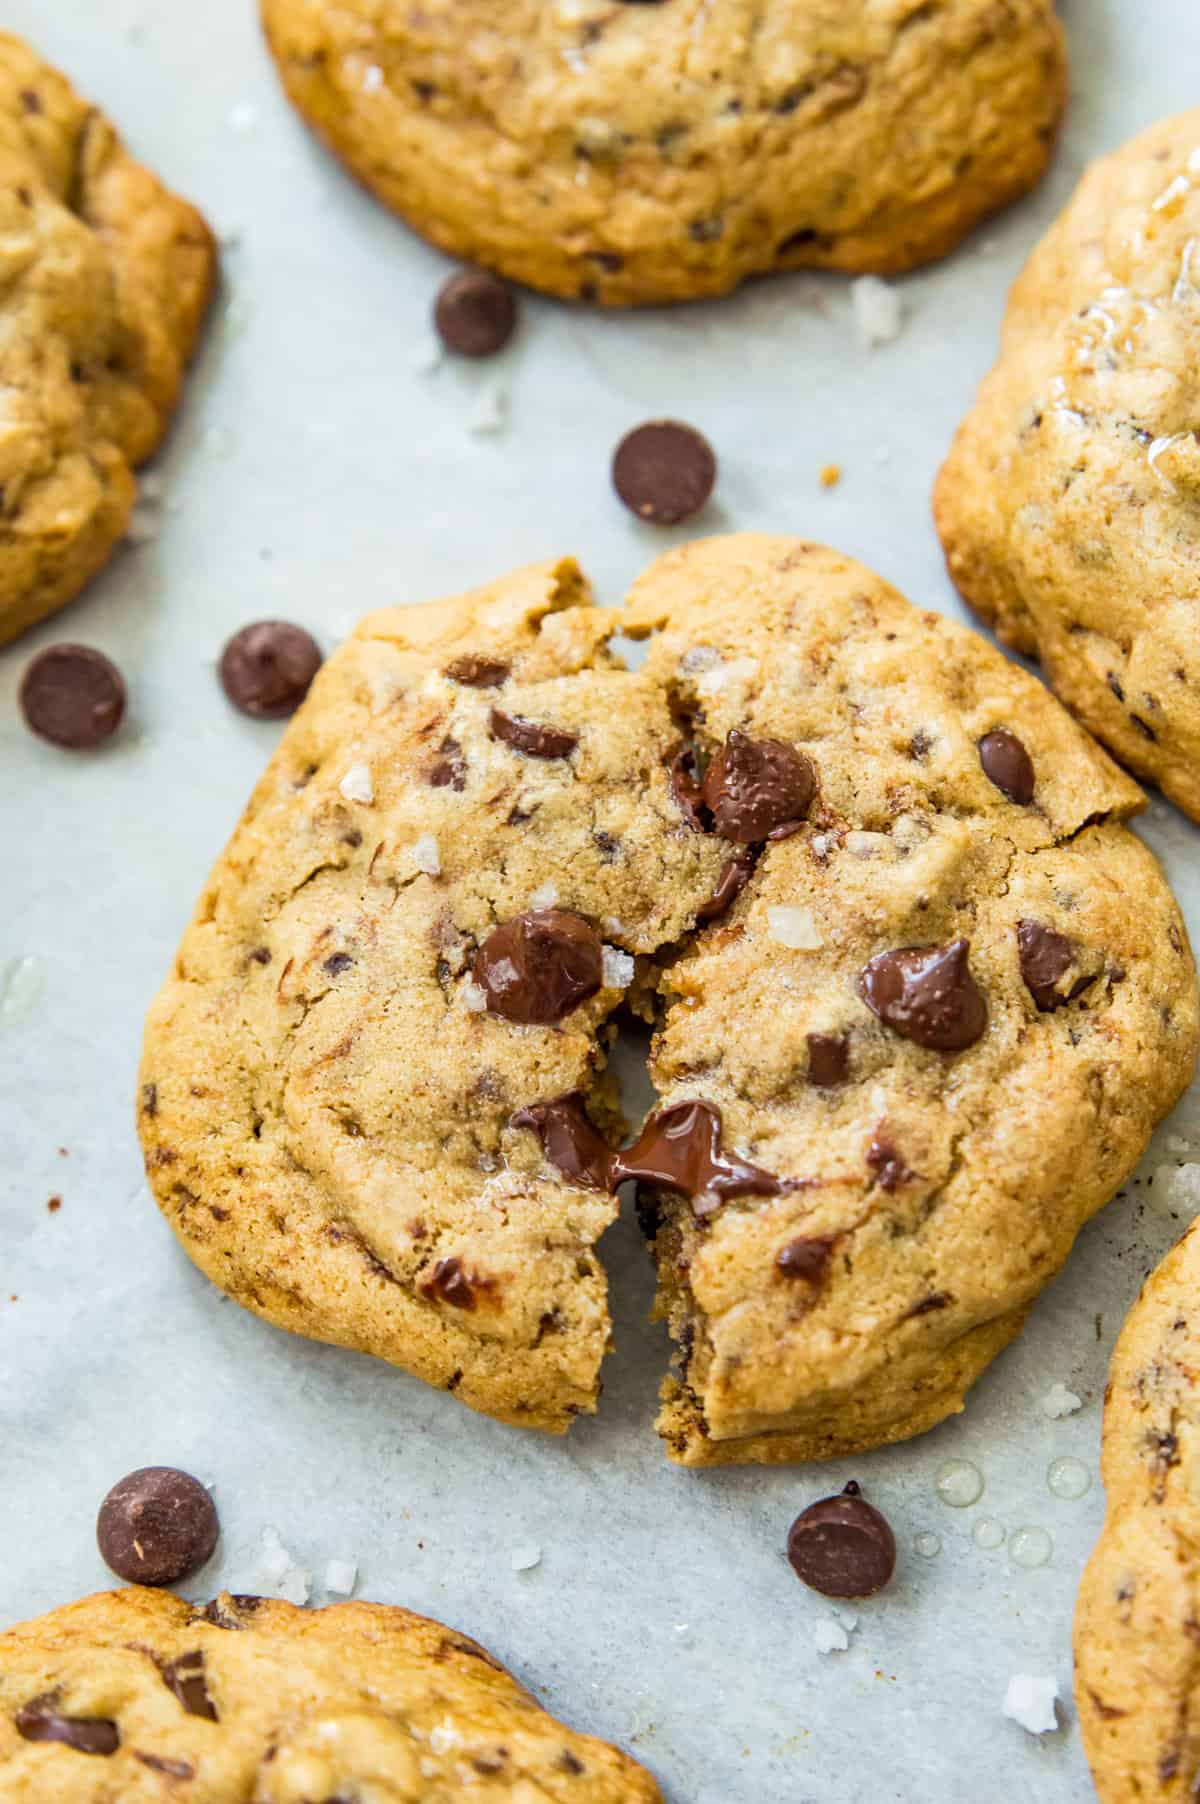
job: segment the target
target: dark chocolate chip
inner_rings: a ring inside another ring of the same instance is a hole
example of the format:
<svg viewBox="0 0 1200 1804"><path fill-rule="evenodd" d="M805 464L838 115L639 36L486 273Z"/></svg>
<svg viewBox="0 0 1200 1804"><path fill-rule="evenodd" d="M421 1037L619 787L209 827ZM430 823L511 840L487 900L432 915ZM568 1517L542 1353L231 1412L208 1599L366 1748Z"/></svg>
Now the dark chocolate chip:
<svg viewBox="0 0 1200 1804"><path fill-rule="evenodd" d="M830 1087L842 1083L847 1077L849 1065L849 1040L846 1034L811 1033L806 1036L809 1060L808 1081L816 1087Z"/></svg>
<svg viewBox="0 0 1200 1804"><path fill-rule="evenodd" d="M484 992L488 1010L518 1024L548 1024L560 1020L601 988L603 970L601 941L592 926L578 914L554 908L523 913L494 929L479 947L473 965L474 978Z"/></svg>
<svg viewBox="0 0 1200 1804"><path fill-rule="evenodd" d="M302 703L323 660L319 646L307 631L286 621L270 620L252 623L234 634L224 646L219 665L220 681L229 700L241 711L257 719L277 719L292 715Z"/></svg>
<svg viewBox="0 0 1200 1804"><path fill-rule="evenodd" d="M578 735L573 732L536 722L521 716L511 716L493 707L490 716L490 729L493 736L528 756L548 760L566 758L579 744Z"/></svg>
<svg viewBox="0 0 1200 1804"><path fill-rule="evenodd" d="M1070 1002L1094 980L1094 974L1083 973L1064 989L1063 980L1076 963L1076 948L1070 939L1041 922L1024 918L1018 923L1017 932L1019 960L1022 977L1040 1012L1051 1012Z"/></svg>
<svg viewBox="0 0 1200 1804"><path fill-rule="evenodd" d="M686 746L673 758L669 767L669 782L672 793L689 826L699 831L708 831L709 824L703 798L703 788L694 749Z"/></svg>
<svg viewBox="0 0 1200 1804"><path fill-rule="evenodd" d="M816 776L810 760L787 743L776 739L755 740L735 728L707 768L702 786L704 799L712 814L714 830L722 837L743 844L754 844L796 827L806 815L816 789Z"/></svg>
<svg viewBox="0 0 1200 1804"><path fill-rule="evenodd" d="M324 961L322 969L329 975L335 977L341 974L352 966L354 961L351 955L343 952L339 952L332 955Z"/></svg>
<svg viewBox="0 0 1200 1804"><path fill-rule="evenodd" d="M827 1268L833 1247L833 1239L799 1237L786 1244L778 1253L775 1262L778 1270L785 1278L808 1281L816 1284L822 1279Z"/></svg>
<svg viewBox="0 0 1200 1804"><path fill-rule="evenodd" d="M466 788L466 766L460 743L451 736L445 736L438 747L438 759L426 770L426 780L430 787L441 788L448 787L460 793Z"/></svg>
<svg viewBox="0 0 1200 1804"><path fill-rule="evenodd" d="M200 1649L184 1654L160 1668L164 1682L189 1715L215 1722L219 1720L217 1711L207 1688L204 1653Z"/></svg>
<svg viewBox="0 0 1200 1804"><path fill-rule="evenodd" d="M217 1514L209 1492L196 1479L174 1468L151 1467L134 1471L118 1482L103 1500L97 1519L97 1537L100 1553L110 1568L128 1582L154 1586L174 1583L206 1563L216 1546L219 1530Z"/></svg>
<svg viewBox="0 0 1200 1804"><path fill-rule="evenodd" d="M715 455L707 440L688 425L668 420L656 420L632 430L618 445L612 463L612 480L617 493L627 507L645 521L661 525L674 525L695 515L709 500L716 480L717 466Z"/></svg>
<svg viewBox="0 0 1200 1804"><path fill-rule="evenodd" d="M977 744L982 769L991 782L1016 804L1027 805L1033 800L1035 781L1034 767L1024 744L1008 729L998 729L983 736Z"/></svg>
<svg viewBox="0 0 1200 1804"><path fill-rule="evenodd" d="M18 700L27 725L38 736L64 749L81 750L96 748L117 731L126 706L126 690L120 672L108 658L91 647L70 643L49 646L32 659L22 675Z"/></svg>
<svg viewBox="0 0 1200 1804"><path fill-rule="evenodd" d="M703 1101L683 1101L649 1116L636 1143L615 1156L614 1181L618 1183L631 1178L677 1192L688 1198L697 1217L711 1213L727 1198L746 1194L777 1195L789 1187L787 1181L722 1150L722 1119L719 1109Z"/></svg>
<svg viewBox="0 0 1200 1804"><path fill-rule="evenodd" d="M418 1282L418 1289L427 1297L441 1301L453 1307L467 1311L475 1309L479 1292L490 1287L490 1281L468 1272L456 1256L438 1260Z"/></svg>
<svg viewBox="0 0 1200 1804"><path fill-rule="evenodd" d="M130 1749L132 1756L143 1765L153 1771L161 1773L168 1777L184 1780L191 1780L195 1775L195 1770L190 1762L178 1760L173 1760L136 1749Z"/></svg>
<svg viewBox="0 0 1200 1804"><path fill-rule="evenodd" d="M743 855L729 859L723 867L711 898L701 906L697 913L697 923L705 924L719 918L725 914L747 883L754 869L753 858Z"/></svg>
<svg viewBox="0 0 1200 1804"><path fill-rule="evenodd" d="M23 109L27 114L40 115L44 109L40 95L33 89L27 88L21 90L20 96Z"/></svg>
<svg viewBox="0 0 1200 1804"><path fill-rule="evenodd" d="M52 1692L33 1698L16 1712L15 1725L19 1734L27 1741L60 1743L76 1751L91 1755L112 1756L120 1746L120 1735L116 1724L112 1720L98 1717L72 1717L58 1712L59 1693Z"/></svg>
<svg viewBox="0 0 1200 1804"><path fill-rule="evenodd" d="M530 1128L539 1137L545 1157L573 1183L603 1191L612 1188L614 1155L604 1138L587 1115L582 1094L575 1092L544 1103L535 1104L523 1109L512 1117L512 1126Z"/></svg>
<svg viewBox="0 0 1200 1804"><path fill-rule="evenodd" d="M882 1121L876 1125L866 1155L866 1162L881 1188L891 1193L913 1178L914 1174L908 1167L896 1146L887 1123Z"/></svg>
<svg viewBox="0 0 1200 1804"><path fill-rule="evenodd" d="M502 686L509 677L511 668L507 662L478 655L467 654L454 659L445 668L443 674L449 679L465 686L486 689Z"/></svg>
<svg viewBox="0 0 1200 1804"><path fill-rule="evenodd" d="M969 942L961 937L945 947L900 948L876 955L859 975L859 993L876 1016L897 1033L923 1047L946 1052L963 1050L978 1041L987 1026L987 1007L971 973L968 962Z"/></svg>
<svg viewBox="0 0 1200 1804"><path fill-rule="evenodd" d="M468 267L449 277L440 289L435 302L434 321L441 340L450 351L473 358L492 356L508 343L516 327L517 309L515 296L507 284L491 272Z"/></svg>
<svg viewBox="0 0 1200 1804"><path fill-rule="evenodd" d="M847 1487L843 1493L814 1502L797 1517L789 1531L787 1549L789 1562L803 1583L826 1596L841 1598L863 1598L881 1591L891 1580L897 1559L894 1535L885 1517L860 1495L859 1489Z"/></svg>

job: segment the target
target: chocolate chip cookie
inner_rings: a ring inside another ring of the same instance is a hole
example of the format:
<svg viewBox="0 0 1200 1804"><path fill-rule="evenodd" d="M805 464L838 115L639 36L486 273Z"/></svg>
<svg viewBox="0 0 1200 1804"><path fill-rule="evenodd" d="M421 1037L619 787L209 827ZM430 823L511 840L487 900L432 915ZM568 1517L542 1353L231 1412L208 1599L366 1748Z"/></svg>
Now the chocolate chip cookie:
<svg viewBox="0 0 1200 1804"><path fill-rule="evenodd" d="M192 1804L314 1804L361 1798L384 1804L438 1804L451 1797L555 1800L557 1804L662 1804L651 1775L615 1749L558 1724L486 1651L466 1637L402 1609L357 1601L308 1611L277 1601L224 1594L203 1607L162 1592L131 1588L90 1597L0 1634L0 1793L13 1804L90 1804L185 1798Z"/></svg>
<svg viewBox="0 0 1200 1804"><path fill-rule="evenodd" d="M1200 1619L1200 1561L1195 1523L1200 1494L1200 1306L1200 1227L1193 1227L1148 1280L1118 1339L1106 1394L1102 1465L1108 1505L1103 1532L1083 1577L1075 1619L1075 1696L1084 1744L1101 1804L1130 1804L1139 1799L1194 1799L1200 1777L1200 1668L1197 1663L1197 1624Z"/></svg>
<svg viewBox="0 0 1200 1804"><path fill-rule="evenodd" d="M378 196L442 249L556 295L616 306L723 294L752 274L809 266L876 272L905 270L946 253L975 222L1035 184L1050 154L1065 94L1065 43L1049 0L765 0L666 0L662 4L472 0L262 0L266 33L291 100L326 142Z"/></svg>
<svg viewBox="0 0 1200 1804"><path fill-rule="evenodd" d="M1090 169L1066 210L1031 257L1011 294L999 361L984 383L937 482L935 511L951 574L966 600L1016 649L1039 657L1060 697L1123 762L1200 820L1200 664L1194 622L1200 599L1200 436L1200 109L1157 125Z"/></svg>
<svg viewBox="0 0 1200 1804"><path fill-rule="evenodd" d="M201 216L129 156L112 125L18 38L0 33L0 224L6 248L0 376L6 395L6 431L0 453L0 645L72 599L107 559L126 529L137 490L132 470L152 454L169 424L212 287L216 260L211 235Z"/></svg>
<svg viewBox="0 0 1200 1804"><path fill-rule="evenodd" d="M1194 972L1183 925L1154 858L1124 827L1142 795L1043 688L969 632L910 606L862 566L802 541L747 535L693 544L652 564L622 611L596 609L574 564L535 567L456 601L371 615L321 671L213 875L148 1025L139 1110L148 1171L157 1199L200 1267L246 1305L285 1327L382 1355L506 1421L559 1431L594 1402L610 1329L595 1249L622 1180L636 1181L680 1358L661 1425L671 1451L686 1463L814 1458L916 1433L950 1413L1064 1259L1081 1222L1114 1193L1191 1073L1198 1031ZM626 1145L604 1067L621 1003L657 1024L650 1070L662 1102ZM615 631L651 638L645 665L631 673L607 649Z"/></svg>

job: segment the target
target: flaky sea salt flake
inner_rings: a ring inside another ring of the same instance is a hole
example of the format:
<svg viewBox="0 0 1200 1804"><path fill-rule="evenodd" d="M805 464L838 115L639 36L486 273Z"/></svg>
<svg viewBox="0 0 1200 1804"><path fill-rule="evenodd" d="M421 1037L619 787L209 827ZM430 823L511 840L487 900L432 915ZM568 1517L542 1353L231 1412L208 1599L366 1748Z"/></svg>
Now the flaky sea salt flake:
<svg viewBox="0 0 1200 1804"><path fill-rule="evenodd" d="M870 349L894 341L900 333L903 316L902 302L898 291L877 276L865 275L851 283L851 296L856 330L861 341Z"/></svg>
<svg viewBox="0 0 1200 1804"><path fill-rule="evenodd" d="M510 1562L513 1572L525 1572L535 1568L541 1563L542 1555L541 1550L537 1545L527 1544L516 1547L512 1550Z"/></svg>
<svg viewBox="0 0 1200 1804"><path fill-rule="evenodd" d="M825 944L809 908L799 905L781 905L767 908L768 934L775 943L794 950L818 950Z"/></svg>
<svg viewBox="0 0 1200 1804"><path fill-rule="evenodd" d="M350 766L339 783L339 791L345 799L368 805L374 804L375 796L371 771L367 763L359 762Z"/></svg>
<svg viewBox="0 0 1200 1804"><path fill-rule="evenodd" d="M1016 1722L1030 1734L1039 1735L1057 1730L1059 1726L1056 1709L1058 1690L1055 1678L1019 1673L1010 1677L1002 1707L1004 1716Z"/></svg>
<svg viewBox="0 0 1200 1804"><path fill-rule="evenodd" d="M325 1576L325 1587L328 1593L339 1596L348 1597L352 1595L357 1584L358 1576L357 1562L339 1559L331 1559L327 1564Z"/></svg>
<svg viewBox="0 0 1200 1804"><path fill-rule="evenodd" d="M850 1644L847 1629L833 1617L820 1617L812 1625L813 1642L818 1652L824 1654L847 1651Z"/></svg>
<svg viewBox="0 0 1200 1804"><path fill-rule="evenodd" d="M604 987L613 989L626 990L633 981L635 970L635 962L632 956L605 943L602 949L602 979Z"/></svg>
<svg viewBox="0 0 1200 1804"><path fill-rule="evenodd" d="M427 875L434 877L440 876L442 868L438 843L433 835L427 833L419 836L412 846L412 860L418 869Z"/></svg>
<svg viewBox="0 0 1200 1804"><path fill-rule="evenodd" d="M1060 1382L1056 1382L1042 1398L1041 1405L1044 1414L1052 1420L1061 1419L1079 1410L1082 1406L1082 1398Z"/></svg>

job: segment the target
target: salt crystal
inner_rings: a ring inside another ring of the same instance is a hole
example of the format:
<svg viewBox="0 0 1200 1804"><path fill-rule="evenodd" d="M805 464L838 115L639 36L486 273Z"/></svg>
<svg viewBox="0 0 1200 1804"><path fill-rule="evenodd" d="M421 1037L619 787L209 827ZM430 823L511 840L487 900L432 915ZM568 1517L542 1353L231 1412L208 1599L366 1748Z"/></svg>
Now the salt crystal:
<svg viewBox="0 0 1200 1804"><path fill-rule="evenodd" d="M876 276L866 275L855 280L851 285L851 296L856 328L861 341L871 348L893 341L900 333L902 322L902 304L899 292Z"/></svg>
<svg viewBox="0 0 1200 1804"><path fill-rule="evenodd" d="M339 783L339 791L345 799L368 805L373 804L375 798L371 770L365 762L354 763L346 772Z"/></svg>
<svg viewBox="0 0 1200 1804"><path fill-rule="evenodd" d="M534 909L544 909L553 907L558 901L559 893L556 883L547 882L531 893L529 900L530 907Z"/></svg>
<svg viewBox="0 0 1200 1804"><path fill-rule="evenodd" d="M268 1525L262 1532L262 1556L261 1571L266 1582L264 1587L291 1604L302 1605L308 1602L311 1589L311 1575L296 1564L288 1550L284 1547L276 1530Z"/></svg>
<svg viewBox="0 0 1200 1804"><path fill-rule="evenodd" d="M484 990L475 982L468 980L463 987L463 993L465 1005L469 1011L477 1013L485 1012L487 1005L487 999Z"/></svg>
<svg viewBox="0 0 1200 1804"><path fill-rule="evenodd" d="M494 434L502 430L507 420L508 400L507 389L501 383L493 383L481 389L469 421L469 430L476 435Z"/></svg>
<svg viewBox="0 0 1200 1804"><path fill-rule="evenodd" d="M412 849L413 862L420 871L432 877L440 876L442 868L437 840L430 834L421 834L414 843Z"/></svg>
<svg viewBox="0 0 1200 1804"><path fill-rule="evenodd" d="M798 950L815 950L821 948L824 943L810 910L802 905L769 907L767 911L768 932L772 940L786 948Z"/></svg>
<svg viewBox="0 0 1200 1804"><path fill-rule="evenodd" d="M1200 1162L1177 1165L1164 1165L1154 1168L1153 1183L1148 1189L1147 1200L1161 1212L1194 1212L1200 1208Z"/></svg>
<svg viewBox="0 0 1200 1804"><path fill-rule="evenodd" d="M442 1755L462 1745L462 1735L450 1725L439 1725L430 1730L429 1745L434 1754Z"/></svg>
<svg viewBox="0 0 1200 1804"><path fill-rule="evenodd" d="M325 1589L332 1594L345 1597L351 1596L357 1584L358 1568L356 1562L336 1559L332 1559L327 1564L325 1576Z"/></svg>
<svg viewBox="0 0 1200 1804"><path fill-rule="evenodd" d="M605 943L602 948L602 979L604 987L623 990L628 988L633 980L635 972L635 962L632 956Z"/></svg>
<svg viewBox="0 0 1200 1804"><path fill-rule="evenodd" d="M278 1582L277 1589L279 1596L284 1600L296 1606L303 1606L309 1601L311 1590L311 1577L309 1573L294 1565L288 1568Z"/></svg>
<svg viewBox="0 0 1200 1804"><path fill-rule="evenodd" d="M852 831L846 834L844 843L847 851L853 856L862 859L875 858L888 843L886 836L881 834L861 831Z"/></svg>
<svg viewBox="0 0 1200 1804"><path fill-rule="evenodd" d="M684 674L696 674L712 668L721 661L719 652L714 647L703 645L687 649L679 659L679 671Z"/></svg>
<svg viewBox="0 0 1200 1804"><path fill-rule="evenodd" d="M1029 1733L1037 1735L1057 1730L1059 1726L1055 1707L1058 1694L1056 1680L1052 1677L1042 1677L1026 1674L1016 1674L1009 1680L1003 1704L1003 1714L1016 1722Z"/></svg>
<svg viewBox="0 0 1200 1804"><path fill-rule="evenodd" d="M261 1570L271 1582L277 1582L293 1563L292 1557L283 1545L277 1531L268 1525L262 1532L261 1538L263 1551L262 1555Z"/></svg>
<svg viewBox="0 0 1200 1804"><path fill-rule="evenodd" d="M511 1552L511 1567L514 1572L522 1572L534 1569L540 1564L542 1556L540 1548L532 1544L519 1546Z"/></svg>
<svg viewBox="0 0 1200 1804"><path fill-rule="evenodd" d="M849 1647L849 1636L845 1627L832 1617L821 1617L813 1623L812 1631L814 1644L820 1654L847 1651Z"/></svg>
<svg viewBox="0 0 1200 1804"><path fill-rule="evenodd" d="M1041 1406L1045 1415L1054 1420L1063 1418L1082 1408L1082 1398L1057 1381L1042 1399Z"/></svg>

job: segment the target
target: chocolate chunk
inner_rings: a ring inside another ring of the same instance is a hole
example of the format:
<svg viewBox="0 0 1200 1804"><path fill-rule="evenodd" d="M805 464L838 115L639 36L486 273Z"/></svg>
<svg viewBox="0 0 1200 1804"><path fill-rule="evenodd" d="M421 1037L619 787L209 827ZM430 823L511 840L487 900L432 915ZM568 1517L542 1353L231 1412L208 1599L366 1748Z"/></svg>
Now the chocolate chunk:
<svg viewBox="0 0 1200 1804"><path fill-rule="evenodd" d="M808 1078L810 1084L819 1087L830 1087L842 1083L847 1078L849 1063L849 1040L846 1034L811 1033L806 1036L809 1059Z"/></svg>
<svg viewBox="0 0 1200 1804"><path fill-rule="evenodd" d="M615 1155L614 1183L632 1178L677 1192L688 1198L697 1217L709 1214L728 1198L746 1194L775 1195L790 1187L787 1181L721 1150L722 1121L719 1109L703 1101L683 1101L651 1114L633 1146Z"/></svg>
<svg viewBox="0 0 1200 1804"><path fill-rule="evenodd" d="M578 745L578 735L570 731L538 723L521 716L511 716L493 707L490 716L490 729L493 736L509 744L524 754L541 759L559 759L567 757Z"/></svg>
<svg viewBox="0 0 1200 1804"><path fill-rule="evenodd" d="M753 858L744 855L729 860L722 869L712 896L697 912L697 923L706 924L724 915L748 882L754 868Z"/></svg>
<svg viewBox="0 0 1200 1804"><path fill-rule="evenodd" d="M775 1261L778 1271L786 1278L817 1283L823 1278L831 1255L833 1244L832 1239L819 1237L810 1238L799 1237L786 1244L779 1252Z"/></svg>
<svg viewBox="0 0 1200 1804"><path fill-rule="evenodd" d="M575 1092L550 1101L529 1106L513 1116L511 1126L530 1128L539 1137L545 1157L573 1183L603 1191L612 1188L614 1155L604 1138L587 1115L582 1094Z"/></svg>
<svg viewBox="0 0 1200 1804"><path fill-rule="evenodd" d="M673 525L692 517L711 497L717 474L717 461L708 440L688 425L668 420L650 421L628 433L618 446L612 463L612 480L617 493L627 507L645 521L661 525Z"/></svg>
<svg viewBox="0 0 1200 1804"><path fill-rule="evenodd" d="M1028 805L1033 799L1035 780L1034 767L1027 751L1020 739L1006 729L998 729L983 736L977 744L980 760L985 776L1012 801L1020 805Z"/></svg>
<svg viewBox="0 0 1200 1804"><path fill-rule="evenodd" d="M914 1174L907 1166L896 1146L887 1123L882 1121L877 1124L867 1151L866 1162L881 1187L890 1194L913 1178Z"/></svg>
<svg viewBox="0 0 1200 1804"><path fill-rule="evenodd" d="M893 1533L885 1517L862 1497L857 1486L849 1486L839 1495L819 1500L804 1510L793 1523L788 1536L787 1551L789 1561L802 1583L826 1596L840 1598L863 1598L879 1592L890 1582L896 1564L896 1547Z"/></svg>
<svg viewBox="0 0 1200 1804"><path fill-rule="evenodd" d="M204 1653L200 1649L182 1655L160 1668L164 1682L189 1715L215 1722L219 1720L217 1711L207 1688Z"/></svg>
<svg viewBox="0 0 1200 1804"><path fill-rule="evenodd" d="M468 1273L456 1256L437 1261L429 1272L418 1281L418 1289L427 1297L441 1301L453 1307L469 1311L475 1309L478 1291L488 1288L488 1282Z"/></svg>
<svg viewBox="0 0 1200 1804"><path fill-rule="evenodd" d="M323 660L319 646L307 631L286 621L270 620L250 624L234 634L224 646L219 665L220 681L229 700L243 712L255 718L276 719L292 715L302 703Z"/></svg>
<svg viewBox="0 0 1200 1804"><path fill-rule="evenodd" d="M945 947L903 948L876 955L859 975L859 992L866 1004L887 1026L920 1046L946 1052L963 1050L979 1040L987 1026L987 1007L968 965L969 941L961 937Z"/></svg>
<svg viewBox="0 0 1200 1804"><path fill-rule="evenodd" d="M352 956L343 952L339 952L332 955L323 962L322 969L332 977L339 976L353 965L354 961Z"/></svg>
<svg viewBox="0 0 1200 1804"><path fill-rule="evenodd" d="M64 643L48 647L33 658L23 673L17 698L29 730L58 747L75 750L95 749L118 730L126 706L125 684L116 666L98 650L78 644Z"/></svg>
<svg viewBox="0 0 1200 1804"><path fill-rule="evenodd" d="M445 736L438 747L438 759L426 770L426 780L429 786L437 788L449 787L460 793L466 788L466 766L460 743L451 736Z"/></svg>
<svg viewBox="0 0 1200 1804"><path fill-rule="evenodd" d="M208 1491L194 1477L173 1468L154 1467L135 1470L117 1483L104 1499L97 1519L97 1538L101 1556L114 1572L131 1583L155 1586L173 1583L199 1568L209 1559L216 1545L219 1529L216 1511Z"/></svg>
<svg viewBox="0 0 1200 1804"><path fill-rule="evenodd" d="M467 653L455 659L445 667L443 674L448 678L465 686L486 689L502 686L509 677L511 667L507 662Z"/></svg>
<svg viewBox="0 0 1200 1804"><path fill-rule="evenodd" d="M1076 947L1070 939L1041 922L1024 918L1018 923L1017 932L1019 960L1022 977L1040 1012L1051 1012L1070 1002L1094 980L1094 974L1084 973L1065 989L1061 983L1077 961Z"/></svg>
<svg viewBox="0 0 1200 1804"><path fill-rule="evenodd" d="M173 1778L189 1780L195 1776L195 1769L190 1762L169 1759L136 1749L131 1749L132 1757L151 1770Z"/></svg>
<svg viewBox="0 0 1200 1804"><path fill-rule="evenodd" d="M60 1743L78 1752L94 1755L112 1756L120 1746L120 1734L113 1720L97 1717L74 1717L60 1714L57 1708L60 1693L52 1692L34 1698L17 1711L14 1720L18 1733L27 1741Z"/></svg>
<svg viewBox="0 0 1200 1804"><path fill-rule="evenodd" d="M602 945L597 933L583 917L570 911L551 908L524 913L495 928L478 948L473 965L473 977L484 992L488 1010L518 1024L545 1024L557 1022L599 990L602 980Z"/></svg>
<svg viewBox="0 0 1200 1804"><path fill-rule="evenodd" d="M722 837L743 844L757 843L796 827L805 817L816 789L816 776L811 762L791 745L776 739L755 740L735 729L709 764L703 781L703 797L712 814L714 830Z"/></svg>
<svg viewBox="0 0 1200 1804"><path fill-rule="evenodd" d="M508 285L489 271L468 267L449 277L439 290L434 307L434 322L441 340L450 351L473 358L487 357L501 350L509 341L515 329L517 317L516 298Z"/></svg>
<svg viewBox="0 0 1200 1804"><path fill-rule="evenodd" d="M702 783L697 767L694 748L685 747L673 759L669 767L669 782L672 793L688 824L698 831L708 831L709 824L704 804Z"/></svg>

